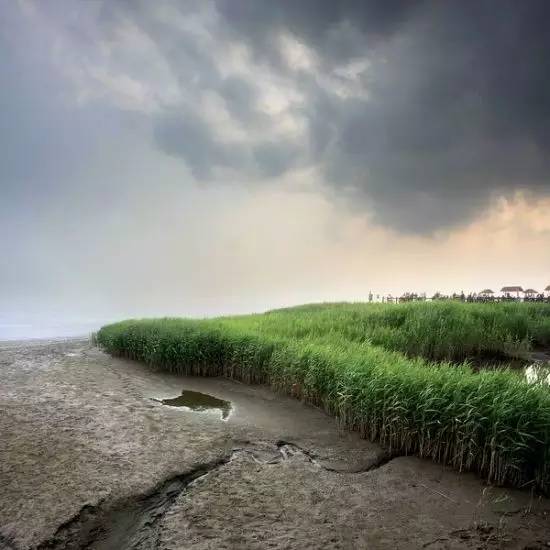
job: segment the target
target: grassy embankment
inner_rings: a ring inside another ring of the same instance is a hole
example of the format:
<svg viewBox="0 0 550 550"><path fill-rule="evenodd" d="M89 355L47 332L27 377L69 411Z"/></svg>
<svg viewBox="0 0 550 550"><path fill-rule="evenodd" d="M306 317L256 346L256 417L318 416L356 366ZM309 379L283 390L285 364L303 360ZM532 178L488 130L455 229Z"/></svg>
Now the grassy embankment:
<svg viewBox="0 0 550 550"><path fill-rule="evenodd" d="M223 375L250 383L269 383L277 389L320 406L340 419L345 426L387 446L393 453L417 454L465 471L474 471L491 483L533 487L550 492L550 391L548 387L527 384L517 374L507 370L474 372L463 360L499 356L519 356L533 346L550 346L550 306L542 304L498 304L414 303L401 305L335 304L303 306L254 315L202 320L167 319L127 321L103 327L97 335L98 342L110 353L140 360L175 372L210 376Z"/></svg>

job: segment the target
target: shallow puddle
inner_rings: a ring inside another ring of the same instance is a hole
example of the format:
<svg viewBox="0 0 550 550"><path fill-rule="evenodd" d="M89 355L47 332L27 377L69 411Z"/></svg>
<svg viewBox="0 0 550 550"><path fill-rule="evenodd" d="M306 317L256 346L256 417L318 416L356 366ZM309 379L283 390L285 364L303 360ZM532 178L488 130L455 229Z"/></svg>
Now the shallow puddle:
<svg viewBox="0 0 550 550"><path fill-rule="evenodd" d="M189 390L183 390L180 396L173 398L158 400L165 405L175 407L183 407L195 412L202 412L212 410L219 410L221 414L221 419L226 420L229 416L232 410L232 405L230 401L217 398L208 394Z"/></svg>

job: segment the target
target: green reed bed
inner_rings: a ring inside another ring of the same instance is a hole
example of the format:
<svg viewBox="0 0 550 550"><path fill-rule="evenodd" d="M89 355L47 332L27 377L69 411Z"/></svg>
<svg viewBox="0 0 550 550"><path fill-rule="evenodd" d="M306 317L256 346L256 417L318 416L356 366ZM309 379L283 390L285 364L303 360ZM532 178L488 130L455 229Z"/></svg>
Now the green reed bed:
<svg viewBox="0 0 550 550"><path fill-rule="evenodd" d="M237 317L232 320L241 326L287 337L309 338L314 337L341 337L354 342L367 342L407 354L438 361L447 360L458 362L485 357L519 357L534 347L550 347L550 304L523 303L472 304L457 302L421 302L400 304L315 304L273 311L263 315Z"/></svg>
<svg viewBox="0 0 550 550"><path fill-rule="evenodd" d="M319 330L313 331L310 324L297 322L300 315L312 315L312 308L299 309L290 314L291 324L281 320L289 312L198 321L171 319L127 321L103 327L96 336L99 344L112 354L140 360L176 373L212 376L226 376L249 383L268 383L278 390L322 407L340 420L345 427L359 431L363 437L380 442L395 454L414 454L450 465L461 471L474 471L491 483L535 488L546 492L550 491L550 390L542 385L529 385L511 371L486 371L476 374L466 365L430 362L422 358L411 358L360 339L346 320L346 306L336 305L318 309L332 309L336 318L330 331L324 319L319 322ZM344 329L338 330L334 324L344 321ZM274 319L281 319L278 330Z"/></svg>

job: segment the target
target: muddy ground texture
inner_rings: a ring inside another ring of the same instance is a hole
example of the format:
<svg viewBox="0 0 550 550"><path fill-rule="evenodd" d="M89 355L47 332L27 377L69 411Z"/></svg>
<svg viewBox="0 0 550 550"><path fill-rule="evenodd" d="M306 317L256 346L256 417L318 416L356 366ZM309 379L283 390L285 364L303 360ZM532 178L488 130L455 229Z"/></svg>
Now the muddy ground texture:
<svg viewBox="0 0 550 550"><path fill-rule="evenodd" d="M550 502L525 492L487 487L478 479L414 457L390 457L381 447L339 430L335 422L321 411L259 387L252 387L221 379L184 378L154 371L136 362L112 358L82 340L45 342L0 343L0 549L166 549L367 548L371 549L516 548L550 548ZM164 405L161 400L177 397L184 390L203 392L232 403L231 415L224 421L219 410L200 412Z"/></svg>

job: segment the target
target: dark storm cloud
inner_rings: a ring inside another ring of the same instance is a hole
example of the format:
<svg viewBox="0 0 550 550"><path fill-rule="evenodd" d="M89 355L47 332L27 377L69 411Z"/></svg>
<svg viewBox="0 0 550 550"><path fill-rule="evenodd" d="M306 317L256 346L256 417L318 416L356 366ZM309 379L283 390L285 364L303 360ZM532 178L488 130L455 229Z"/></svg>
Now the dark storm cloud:
<svg viewBox="0 0 550 550"><path fill-rule="evenodd" d="M512 201L501 208L487 208L491 198L524 189L536 197L549 193L549 83L548 2L536 0L421 1L203 0L99 0L95 2L15 0L0 2L0 235L0 325L86 317L114 318L150 315L201 315L262 309L286 303L334 298L334 288L343 289L338 299L360 299L366 286L394 292L416 285L439 286L443 263L451 272L447 289L478 277L499 277L499 264L519 277L526 264L534 277L548 270L546 202ZM353 211L408 234L443 229L489 213L472 228L428 241L391 236L348 214ZM329 208L327 199L350 208ZM254 183L264 188L251 194Z"/></svg>
<svg viewBox="0 0 550 550"><path fill-rule="evenodd" d="M257 145L248 146L235 143L228 144L218 139L203 120L190 111L169 112L155 120L154 135L157 145L166 153L172 156L183 158L195 177L200 180L208 180L214 177L217 169L222 168L231 170L241 178L273 178L283 174L295 165L300 154L300 149L292 144L280 142L261 142Z"/></svg>
<svg viewBox="0 0 550 550"><path fill-rule="evenodd" d="M262 115L256 113L250 108L256 98L257 92L252 85L241 78L233 77L228 77L220 80L218 88L219 93L225 100L227 106L232 115L240 120L244 120L250 123L252 119L256 119Z"/></svg>
<svg viewBox="0 0 550 550"><path fill-rule="evenodd" d="M364 1L350 0L331 1L323 0L303 0L298 2L291 0L284 0L277 2L246 0L218 0L216 4L224 19L246 40L252 42L257 50L263 50L263 54L270 55L274 36L279 31L288 31L299 36L311 46L322 53L324 57L343 57L356 54L358 45L364 46L366 38L372 45L380 38L391 34L410 14L421 7L422 1L400 0L391 1L377 0ZM349 30L345 33L334 32L338 26L346 23L351 23L355 32Z"/></svg>
<svg viewBox="0 0 550 550"><path fill-rule="evenodd" d="M424 232L464 222L485 208L491 197L510 194L519 189L548 194L550 165L546 152L550 131L550 37L545 25L550 16L550 5L542 0L462 3L434 1L286 1L218 0L215 4L220 21L216 38L221 52L228 40L245 41L258 62L268 63L273 73L292 80L306 97L298 115L305 119L309 134L299 150L281 138L270 136L267 116L256 108L258 93L255 82L235 76L222 75L214 53L200 48L194 38L158 20L148 6L127 11L159 47L183 88L198 94L212 90L222 97L230 114L248 129L267 129L261 142L245 145L223 144L210 126L190 112L182 117L163 114L155 121L157 144L167 153L183 157L198 178L209 178L215 165L243 171L243 178L279 175L301 163L321 164L328 184L339 194L352 196L355 205L364 204L378 221L405 231ZM277 41L282 33L288 33L315 53L318 63L315 75L295 71L286 64ZM337 71L359 59L367 60L366 69L353 77L355 86L364 91L365 98L338 94L324 86L320 74L346 86L351 81ZM177 11L188 15L192 4Z"/></svg>
<svg viewBox="0 0 550 550"><path fill-rule="evenodd" d="M276 177L281 175L294 166L300 153L296 147L282 142L267 142L254 147L253 154L256 161L262 174L267 177Z"/></svg>
<svg viewBox="0 0 550 550"><path fill-rule="evenodd" d="M547 153L550 131L550 37L546 27L550 15L550 4L544 0L459 2L439 0L406 1L244 0L214 0L208 2L106 2L81 13L78 8L55 8L55 13L39 4L50 20L64 20L63 32L71 36L83 29L80 38L74 38L75 50L85 52L85 63L97 62L98 43L104 39L116 42L120 28L130 22L151 42L156 58L144 61L140 49L114 47L109 51L110 77L122 74L146 85L144 97L155 96L155 106L148 111L156 148L185 162L197 179L214 179L218 168L231 170L241 182L280 176L297 167L318 166L327 189L338 196L349 198L354 207L368 211L378 222L406 232L424 233L462 223L483 212L491 198L525 191L539 195L550 193L550 157ZM225 57L230 44L245 44L250 52L248 71L235 71ZM266 84L275 95L289 87L302 98L271 112L266 107ZM306 48L306 59L293 66L281 46L281 37L289 37ZM159 58L178 89L178 98L163 97L166 86L155 71ZM205 114L205 95L224 107Z"/></svg>
<svg viewBox="0 0 550 550"><path fill-rule="evenodd" d="M58 193L63 195L65 181L71 181L71 186L102 141L105 134L114 135L118 132L121 115L119 111L107 105L77 107L67 89L66 84L60 77L45 45L47 41L39 28L28 34L26 23L15 2L2 4L0 13L3 25L0 34L0 72L2 79L0 90L0 107L2 111L0 118L0 218L12 208L11 198L22 197L26 205L25 215L47 198L56 199ZM24 41L24 48L17 47L20 40Z"/></svg>
<svg viewBox="0 0 550 550"><path fill-rule="evenodd" d="M206 123L190 111L185 113L177 112L169 112L156 120L155 131L155 140L162 150L171 155L184 158L196 179L209 179L217 167L236 168L244 168L248 161L245 149L234 144L230 146L217 140Z"/></svg>
<svg viewBox="0 0 550 550"><path fill-rule="evenodd" d="M550 191L550 157L547 153L550 134L550 34L546 29L550 14L550 4L542 0L527 2L323 2L262 2L218 0L218 6L226 21L248 42L257 54L278 64L272 36L286 29L318 53L325 70L365 56L370 64L361 78L369 99L362 101L330 97L320 87L310 86L308 92L311 153L322 161L329 184L370 205L377 220L403 230L423 232L465 221L485 207L490 197L509 194L521 189L543 194Z"/></svg>

